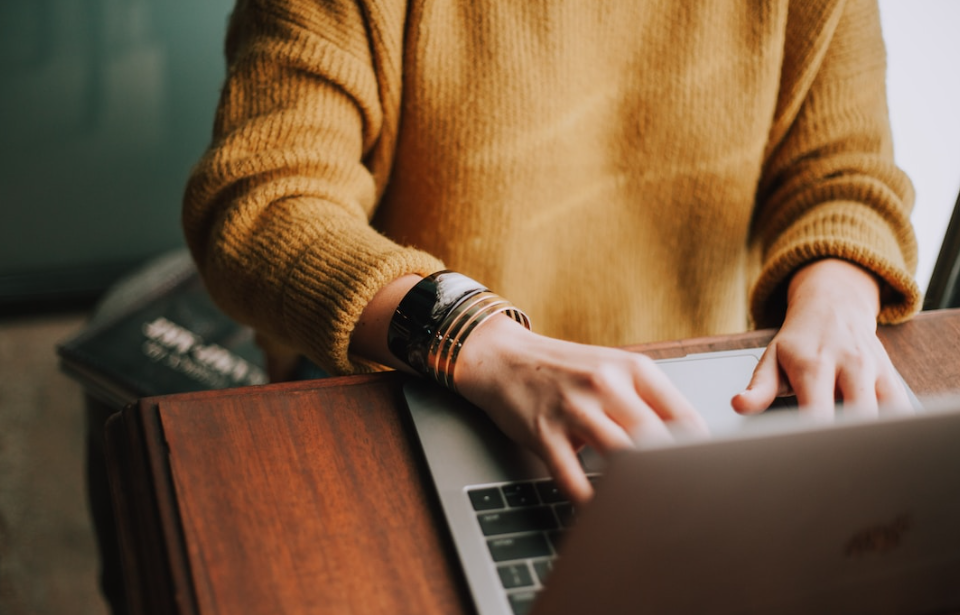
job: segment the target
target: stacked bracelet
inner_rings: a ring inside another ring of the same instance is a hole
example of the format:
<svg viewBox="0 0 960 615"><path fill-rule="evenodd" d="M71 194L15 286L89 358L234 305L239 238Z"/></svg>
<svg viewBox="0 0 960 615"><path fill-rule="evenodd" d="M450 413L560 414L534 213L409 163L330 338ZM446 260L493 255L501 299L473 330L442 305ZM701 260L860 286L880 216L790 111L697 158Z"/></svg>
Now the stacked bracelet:
<svg viewBox="0 0 960 615"><path fill-rule="evenodd" d="M468 277L449 271L441 271L424 278L402 299L390 323L388 334L388 346L391 352L417 372L430 378L451 390L455 390L455 372L457 358L467 337L490 316L503 313L529 329L530 323L527 315L507 301Z"/></svg>

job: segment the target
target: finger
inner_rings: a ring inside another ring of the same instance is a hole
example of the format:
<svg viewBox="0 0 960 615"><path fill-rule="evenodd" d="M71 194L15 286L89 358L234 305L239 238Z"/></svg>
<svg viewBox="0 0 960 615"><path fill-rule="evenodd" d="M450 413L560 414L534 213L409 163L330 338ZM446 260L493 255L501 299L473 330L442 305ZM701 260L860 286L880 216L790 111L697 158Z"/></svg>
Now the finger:
<svg viewBox="0 0 960 615"><path fill-rule="evenodd" d="M640 396L633 385L633 375L628 372L619 372L612 376L608 374L595 374L594 381L596 392L576 400L583 407L601 407L606 419L614 422L629 436L647 423L653 421L660 423L660 419ZM576 426L582 430L597 428L585 422L599 419L584 412L583 423ZM606 439L603 433L593 435L594 439L599 436Z"/></svg>
<svg viewBox="0 0 960 615"><path fill-rule="evenodd" d="M604 409L609 419L621 427L628 436L632 444L641 440L645 442L659 441L664 439L671 440L668 428L664 423L664 418L659 414L633 389L628 390L606 398ZM682 409L669 415L669 421L678 424L682 423L685 427L688 422L693 430L700 430L700 416L691 408L694 416L693 420L687 417Z"/></svg>
<svg viewBox="0 0 960 615"><path fill-rule="evenodd" d="M877 395L876 391L877 385L877 378L874 370L863 365L855 366L847 363L840 371L837 377L836 387L843 402L843 412L864 416L872 417L877 415L878 411Z"/></svg>
<svg viewBox="0 0 960 615"><path fill-rule="evenodd" d="M657 416L656 419L643 424L631 434L634 445L639 448L656 447L667 445L674 442L674 439L666 424Z"/></svg>
<svg viewBox="0 0 960 615"><path fill-rule="evenodd" d="M707 434L709 430L704 419L689 401L655 363L648 359L637 364L637 369L634 374L634 384L636 392L640 397L645 405L660 419L695 433ZM644 425L638 427L643 430ZM650 415L641 415L645 417Z"/></svg>
<svg viewBox="0 0 960 615"><path fill-rule="evenodd" d="M603 454L632 447L633 443L630 436L630 431L611 417L603 410L585 411L580 408L567 413L567 429L571 437L591 446Z"/></svg>
<svg viewBox="0 0 960 615"><path fill-rule="evenodd" d="M733 397L731 404L734 410L742 414L755 414L768 409L778 395L787 394L790 390L789 383L781 371L779 365L776 346L772 343L764 352L745 390Z"/></svg>
<svg viewBox="0 0 960 615"><path fill-rule="evenodd" d="M616 416L627 413L631 414L630 427L627 431L632 446L651 446L671 442L673 439L669 430L663 419L650 407L638 397L633 397L631 402L622 400L620 405L609 407L607 411L611 416L611 420L618 420Z"/></svg>
<svg viewBox="0 0 960 615"><path fill-rule="evenodd" d="M909 396L905 385L891 364L878 379L876 385L876 394L879 405L885 410L895 413L913 413L915 409Z"/></svg>
<svg viewBox="0 0 960 615"><path fill-rule="evenodd" d="M832 416L836 403L837 373L834 365L813 361L805 361L786 374L794 388L799 408L815 416Z"/></svg>
<svg viewBox="0 0 960 615"><path fill-rule="evenodd" d="M571 444L562 434L558 433L544 442L540 455L546 464L559 489L576 505L582 505L588 502L593 496L593 488L586 476L580 463L578 455Z"/></svg>

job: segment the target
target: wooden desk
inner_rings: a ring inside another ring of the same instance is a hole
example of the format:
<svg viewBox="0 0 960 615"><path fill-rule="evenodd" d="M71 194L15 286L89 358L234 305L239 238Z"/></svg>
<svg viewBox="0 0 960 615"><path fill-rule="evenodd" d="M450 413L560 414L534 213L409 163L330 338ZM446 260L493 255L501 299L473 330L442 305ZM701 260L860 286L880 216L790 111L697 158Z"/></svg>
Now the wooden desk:
<svg viewBox="0 0 960 615"><path fill-rule="evenodd" d="M114 498L121 525L121 540L132 600L142 613L214 614L259 613L468 613L474 611L444 525L404 411L400 374L383 374L145 399L112 418L107 429ZM882 329L881 336L900 372L919 396L960 391L960 311L923 313L909 324ZM701 351L754 347L767 343L770 331L635 347L657 359Z"/></svg>

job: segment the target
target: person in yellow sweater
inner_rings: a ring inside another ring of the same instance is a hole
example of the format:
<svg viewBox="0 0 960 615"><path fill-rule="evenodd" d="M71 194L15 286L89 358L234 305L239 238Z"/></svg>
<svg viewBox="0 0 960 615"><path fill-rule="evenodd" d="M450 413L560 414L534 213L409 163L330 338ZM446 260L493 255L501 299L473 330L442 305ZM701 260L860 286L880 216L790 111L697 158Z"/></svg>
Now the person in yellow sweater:
<svg viewBox="0 0 960 615"><path fill-rule="evenodd" d="M286 348L339 375L394 367L422 374L454 389L487 411L508 434L540 454L564 491L580 503L592 493L575 456L584 443L605 452L628 446L636 433L658 433L671 421L701 428L701 419L649 359L616 348L627 344L780 326L748 388L731 403L740 412L762 412L777 395L792 390L810 412L831 412L836 398L875 413L879 403L905 403L905 393L876 334L877 323L903 322L919 307L910 180L894 165L885 92L885 54L875 0L723 2L443 1L237 0L226 39L228 67L210 147L192 173L184 198L183 223L188 244L211 293L227 312L258 330L276 358Z"/></svg>

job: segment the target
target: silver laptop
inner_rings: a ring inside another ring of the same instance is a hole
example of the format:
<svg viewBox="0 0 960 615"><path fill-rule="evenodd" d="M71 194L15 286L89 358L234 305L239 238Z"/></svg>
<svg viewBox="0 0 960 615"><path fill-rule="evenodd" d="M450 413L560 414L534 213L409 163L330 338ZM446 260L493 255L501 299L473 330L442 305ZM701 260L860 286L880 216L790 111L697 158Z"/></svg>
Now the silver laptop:
<svg viewBox="0 0 960 615"><path fill-rule="evenodd" d="M729 399L746 386L763 348L692 355L659 363L706 419L713 437L619 454L607 464L587 450L580 458L587 473L597 477L597 498L584 510L575 510L556 490L541 460L506 438L481 410L428 382L412 382L404 389L408 406L479 615L537 613L808 613L812 612L929 613L960 606L960 404L866 421L843 417L829 424L811 422L790 409L744 418L729 409Z"/></svg>

